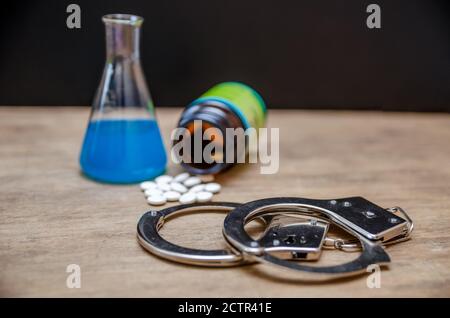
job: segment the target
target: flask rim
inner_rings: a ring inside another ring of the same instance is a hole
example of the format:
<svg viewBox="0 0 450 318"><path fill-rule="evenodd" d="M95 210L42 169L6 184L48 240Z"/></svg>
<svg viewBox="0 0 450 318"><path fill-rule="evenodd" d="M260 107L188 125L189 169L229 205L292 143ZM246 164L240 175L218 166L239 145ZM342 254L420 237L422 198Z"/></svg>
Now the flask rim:
<svg viewBox="0 0 450 318"><path fill-rule="evenodd" d="M102 17L102 21L107 24L118 24L134 26L139 27L141 26L144 20L144 18L140 16L129 14L107 14Z"/></svg>

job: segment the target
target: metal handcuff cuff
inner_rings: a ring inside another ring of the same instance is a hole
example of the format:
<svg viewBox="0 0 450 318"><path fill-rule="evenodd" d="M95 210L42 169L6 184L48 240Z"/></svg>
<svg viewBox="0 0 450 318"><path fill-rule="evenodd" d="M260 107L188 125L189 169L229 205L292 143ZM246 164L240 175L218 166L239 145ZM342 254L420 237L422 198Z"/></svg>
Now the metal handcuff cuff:
<svg viewBox="0 0 450 318"><path fill-rule="evenodd" d="M290 197L284 198L271 198L254 201L241 205L228 214L224 221L223 233L225 238L231 245L244 254L244 258L272 264L293 270L309 274L314 274L315 278L330 279L359 274L365 272L368 266L374 264L382 265L390 262L390 258L384 249L382 245L395 243L408 239L413 227L413 223L403 210L401 210L405 219L392 213L392 209L388 211L361 197L355 197L331 200L318 200ZM266 252L264 248L247 234L244 228L245 224L255 217L280 213L281 209L283 213L309 215L329 221L350 233L360 241L362 251L358 258L345 264L322 267L314 267L287 261L276 257ZM312 278L312 275L306 275L305 278Z"/></svg>
<svg viewBox="0 0 450 318"><path fill-rule="evenodd" d="M316 200L297 198L273 198L258 200L243 204L221 202L213 203L180 205L157 211L151 211L144 214L138 224L138 240L145 249L161 257L183 263L207 266L234 266L257 261L269 263L326 279L352 275L364 272L368 265L389 263L390 259L382 246L399 242L408 239L413 227L412 222L403 210L399 208L384 209L360 197L332 200ZM202 210L231 211L224 220L223 234L233 250L216 250L210 251L186 248L168 242L161 237L158 232L165 220L177 214ZM327 248L334 247L345 251L362 250L362 254L357 259L342 265L323 267L315 267L298 264L290 260L314 260L319 257L322 247ZM262 220L267 226L265 233L260 239L254 240L245 232L244 225L255 219ZM358 239L358 244L354 240L346 241L326 237L330 222L345 230ZM393 214L397 211L401 212L405 219Z"/></svg>
<svg viewBox="0 0 450 318"><path fill-rule="evenodd" d="M244 263L242 254L233 252L228 250L204 250L182 247L167 241L158 234L165 221L174 216L185 213L202 211L206 210L223 211L228 212L241 205L237 203L218 202L216 203L186 204L171 207L158 211L150 211L144 214L138 222L137 231L137 237L140 244L148 251L163 258L177 262L195 265L214 266L235 266Z"/></svg>
<svg viewBox="0 0 450 318"><path fill-rule="evenodd" d="M167 241L160 236L159 231L167 220L175 216L191 212L210 211L217 211L228 212L241 205L240 203L224 202L215 202L211 203L184 204L163 209L159 211L150 211L146 213L140 218L137 228L137 237L140 244L148 251L163 258L182 263L194 265L214 267L224 267L241 265L245 263L249 263L249 260L244 260L242 253L232 249L212 250L204 250L182 247ZM314 235L319 234L316 240L319 244L315 247L307 247L296 244L280 244L277 246L267 246L267 252L276 253L281 257L292 259L299 255L306 250L309 252L309 259L316 259L320 255L321 247L328 229L328 222L317 222L315 225L315 232L307 231L310 226L309 222L299 219L292 219L293 222L280 227L279 221L286 223L289 217L274 218L268 217L259 219L265 224L271 224L266 233L259 241L263 243L267 241L266 237L270 238L271 234L270 230L284 231L284 236L287 238L291 235L310 233Z"/></svg>

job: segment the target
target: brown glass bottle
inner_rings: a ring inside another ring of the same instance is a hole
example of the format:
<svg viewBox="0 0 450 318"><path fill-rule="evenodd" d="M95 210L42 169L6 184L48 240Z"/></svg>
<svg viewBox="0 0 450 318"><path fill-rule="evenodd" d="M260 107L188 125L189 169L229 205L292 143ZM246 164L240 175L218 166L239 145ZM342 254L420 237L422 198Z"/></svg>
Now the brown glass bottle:
<svg viewBox="0 0 450 318"><path fill-rule="evenodd" d="M231 167L242 160L248 152L248 148L244 133L249 128L259 128L264 125L266 114L264 102L258 93L248 86L238 82L224 82L213 87L185 108L178 123L178 127L186 130L179 139L174 141L174 146L181 142L185 142L182 155L181 164L187 171L193 174L216 174Z"/></svg>

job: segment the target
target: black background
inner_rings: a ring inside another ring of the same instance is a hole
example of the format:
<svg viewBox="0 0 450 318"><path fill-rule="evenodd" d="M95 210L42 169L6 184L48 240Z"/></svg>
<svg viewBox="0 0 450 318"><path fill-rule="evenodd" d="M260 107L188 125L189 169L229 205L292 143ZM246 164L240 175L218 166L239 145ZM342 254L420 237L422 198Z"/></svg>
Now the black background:
<svg viewBox="0 0 450 318"><path fill-rule="evenodd" d="M251 85L261 93L271 108L315 108L450 111L450 1L416 0L363 1L359 0L314 1L292 0L267 1L263 0L184 0L136 1L41 0L2 2L2 18L0 22L0 105L89 105L99 82L105 59L104 29L100 16L110 13L133 13L144 17L142 44L142 61L155 104L163 106L178 106L187 104L215 83L228 80L242 81ZM366 6L374 2L381 6L382 29L368 29L366 25ZM67 29L66 24L66 8L71 2L81 6L81 29Z"/></svg>

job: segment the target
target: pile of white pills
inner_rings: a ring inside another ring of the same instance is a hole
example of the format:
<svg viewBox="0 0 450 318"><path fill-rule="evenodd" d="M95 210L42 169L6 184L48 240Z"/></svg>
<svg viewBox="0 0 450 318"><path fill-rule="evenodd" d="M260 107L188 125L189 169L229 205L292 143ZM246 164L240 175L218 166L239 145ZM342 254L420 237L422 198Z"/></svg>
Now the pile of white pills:
<svg viewBox="0 0 450 318"><path fill-rule="evenodd" d="M167 202L173 202L177 201L184 204L199 202L207 202L211 200L214 194L218 193L221 189L221 185L215 182L214 183L214 175L209 175L191 176L189 173L185 172L174 177L167 175L162 175L158 177L153 181L146 181L141 183L140 187L146 196L148 204L156 206L165 204Z"/></svg>

